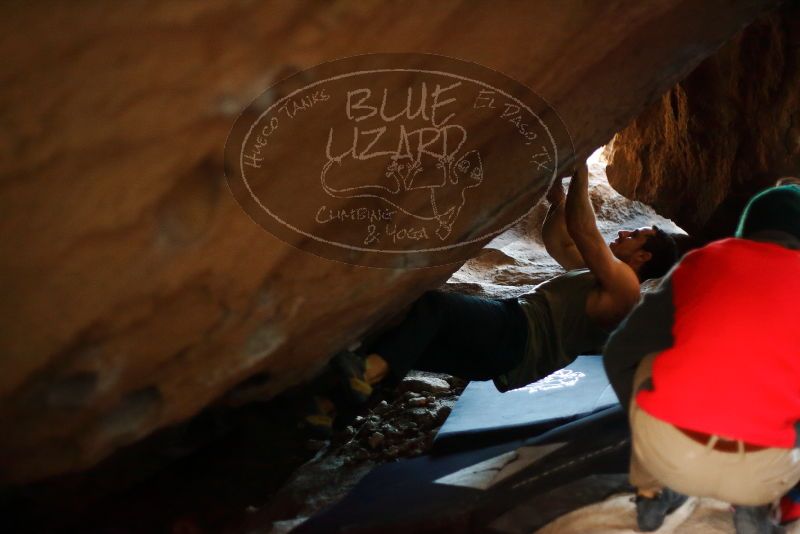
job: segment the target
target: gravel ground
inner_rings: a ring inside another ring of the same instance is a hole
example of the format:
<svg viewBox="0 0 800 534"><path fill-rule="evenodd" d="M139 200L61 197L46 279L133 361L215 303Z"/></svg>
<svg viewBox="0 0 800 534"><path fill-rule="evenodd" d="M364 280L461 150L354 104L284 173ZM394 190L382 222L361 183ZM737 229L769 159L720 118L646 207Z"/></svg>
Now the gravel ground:
<svg viewBox="0 0 800 534"><path fill-rule="evenodd" d="M466 382L452 376L432 373L412 372L395 389L381 388L363 409L338 429L330 441L307 440L306 448L317 450L316 456L298 469L287 483L263 509L255 513L247 523L246 532L269 532L276 534L288 532L307 518L342 498L354 485L377 465L425 454L429 449L437 432L451 411Z"/></svg>

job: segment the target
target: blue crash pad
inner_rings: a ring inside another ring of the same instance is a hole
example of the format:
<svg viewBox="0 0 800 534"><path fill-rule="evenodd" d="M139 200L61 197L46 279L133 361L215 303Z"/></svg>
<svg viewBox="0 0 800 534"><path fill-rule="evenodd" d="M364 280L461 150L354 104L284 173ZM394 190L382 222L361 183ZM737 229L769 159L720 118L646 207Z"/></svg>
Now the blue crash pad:
<svg viewBox="0 0 800 534"><path fill-rule="evenodd" d="M436 454L453 450L483 446L523 436L535 435L565 423L618 404L618 400L609 383L603 368L601 356L579 356L572 364L530 385L503 393L499 392L491 381L470 383L460 397L456 405L435 439L432 452Z"/></svg>

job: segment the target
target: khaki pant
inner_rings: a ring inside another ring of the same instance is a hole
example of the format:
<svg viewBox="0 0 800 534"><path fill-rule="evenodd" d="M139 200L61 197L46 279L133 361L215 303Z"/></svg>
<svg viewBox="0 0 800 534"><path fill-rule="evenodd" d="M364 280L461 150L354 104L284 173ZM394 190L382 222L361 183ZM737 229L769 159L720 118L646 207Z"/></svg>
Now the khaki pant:
<svg viewBox="0 0 800 534"><path fill-rule="evenodd" d="M721 437L712 435L708 443L704 445L690 438L673 426L648 414L639 408L634 397L640 387L652 374L652 363L656 354L650 354L639 364L634 380L634 396L629 409L629 415L632 432L632 449L630 471L630 483L641 490L658 491L664 486L687 495L714 498L737 505L757 506L772 502L788 492L800 479L800 449L768 448L747 452L740 440L736 452L724 452L712 448Z"/></svg>

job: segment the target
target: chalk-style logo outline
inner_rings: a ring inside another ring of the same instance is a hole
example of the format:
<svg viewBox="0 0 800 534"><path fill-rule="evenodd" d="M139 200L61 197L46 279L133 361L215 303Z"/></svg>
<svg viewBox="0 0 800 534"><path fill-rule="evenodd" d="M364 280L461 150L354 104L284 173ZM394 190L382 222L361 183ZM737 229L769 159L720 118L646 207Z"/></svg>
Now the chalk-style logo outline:
<svg viewBox="0 0 800 534"><path fill-rule="evenodd" d="M326 85L343 80L382 74L409 74L417 76L435 76L454 81L454 86L466 83L480 88L480 94L506 99L535 121L535 127L546 135L543 154L549 159L549 166L533 161L548 172L539 190L554 180L559 168L559 141L568 143L565 151L571 156L571 139L553 109L543 103L559 123L562 133L558 142L550 128L528 104L502 88L472 77L437 69L392 67L348 71L306 83L274 101L254 119L247 120L249 126L241 141L233 139L233 144L238 150L238 168L232 172L226 160L229 183L238 180L244 187L251 203L280 225L296 234L331 247L372 254L401 255L443 252L488 240L521 221L527 212L500 226L452 243L444 242L453 235L454 226L467 204L467 191L482 186L490 169L480 147L468 146L464 151L469 132L458 124L446 124L449 116L438 124L431 118L435 128L420 128L405 135L419 135L419 146L415 149L401 141L396 151L378 153L388 157L381 182L362 184L338 183L335 174L347 156L358 161L354 142L352 150L336 155L331 154L331 127L326 148L326 161L318 168L319 186L326 195L335 199L376 199L409 219L433 224L428 241L439 241L433 246L400 250L378 246L374 223L368 226L368 235L358 244L329 239L300 228L271 209L253 189L248 175L255 159L261 152L247 153L248 144L256 146L259 151L268 144L262 141L262 135L275 133L280 124L276 111L286 108L293 98L317 89L320 101L327 101ZM437 143L441 136L447 146L447 135L455 131L455 149L435 153L423 148L423 135L427 129ZM426 202L415 202L412 210L402 201L414 196L426 196ZM254 220L261 220L248 210L232 184L235 196ZM417 57L443 58L423 54L413 54ZM545 101L525 87L540 103ZM467 63L444 57L451 63ZM432 173L438 178L432 183L429 177ZM225 152L231 148L232 133ZM391 61L399 55L387 54ZM486 68L470 63L470 67ZM423 165L423 156L430 160ZM438 264L435 259L426 264ZM360 264L373 264L361 260ZM245 117L244 112L237 123Z"/></svg>
<svg viewBox="0 0 800 534"><path fill-rule="evenodd" d="M512 390L513 391L525 392L529 394L533 394L544 391L548 391L561 389L569 387L573 387L583 378L587 375L582 372L569 369L561 369L552 373L546 377L534 383Z"/></svg>

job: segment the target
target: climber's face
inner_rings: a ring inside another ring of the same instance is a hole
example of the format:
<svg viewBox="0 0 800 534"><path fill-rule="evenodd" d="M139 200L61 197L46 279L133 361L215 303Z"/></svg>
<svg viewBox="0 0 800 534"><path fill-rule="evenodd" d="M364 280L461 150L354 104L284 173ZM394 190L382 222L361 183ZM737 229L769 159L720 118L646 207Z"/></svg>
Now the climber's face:
<svg viewBox="0 0 800 534"><path fill-rule="evenodd" d="M609 243L609 247L614 255L620 260L629 263L633 260L637 260L641 263L645 262L649 259L650 253L644 250L644 246L648 239L656 233L655 229L651 227L643 227L633 230L620 230L616 239Z"/></svg>

